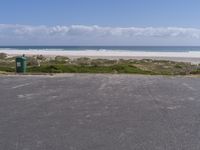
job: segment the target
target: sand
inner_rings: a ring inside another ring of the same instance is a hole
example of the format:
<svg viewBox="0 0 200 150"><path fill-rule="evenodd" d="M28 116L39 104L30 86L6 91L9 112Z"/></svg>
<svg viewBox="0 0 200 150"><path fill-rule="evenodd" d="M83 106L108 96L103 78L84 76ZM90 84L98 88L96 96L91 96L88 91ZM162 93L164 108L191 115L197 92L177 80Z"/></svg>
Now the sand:
<svg viewBox="0 0 200 150"><path fill-rule="evenodd" d="M118 51L94 51L90 50L86 51L57 51L33 50L29 51L25 50L0 50L0 53L5 53L11 56L15 56L24 54L28 56L37 55L43 55L47 57L64 56L66 56L70 58L76 58L83 57L96 58L115 59L147 59L166 60L179 61L186 62L190 62L195 64L199 64L200 62L200 52L193 52L195 51L189 52L138 52Z"/></svg>

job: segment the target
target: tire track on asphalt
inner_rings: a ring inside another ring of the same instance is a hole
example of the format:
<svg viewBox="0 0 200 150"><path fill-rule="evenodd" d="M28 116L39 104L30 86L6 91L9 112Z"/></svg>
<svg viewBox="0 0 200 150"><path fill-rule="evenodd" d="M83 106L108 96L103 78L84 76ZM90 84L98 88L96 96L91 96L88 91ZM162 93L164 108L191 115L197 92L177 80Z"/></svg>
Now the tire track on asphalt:
<svg viewBox="0 0 200 150"><path fill-rule="evenodd" d="M179 150L182 148L179 148L177 140L178 139L176 135L171 129L173 129L174 131L175 127L174 124L172 120L168 118L166 118L167 112L165 107L164 109L158 106L160 106L158 99L157 100L156 95L155 97L153 92L152 92L150 87L145 86L146 89L145 89L148 93L149 97L151 97L151 101L153 102L156 107L155 108L157 112L161 117L161 118L163 121L167 126L168 133L170 133L170 134L173 139L173 141L172 139L174 147L173 148L177 150ZM168 145L165 146L167 146L166 148L168 149ZM156 79L159 80L160 80L160 78ZM155 86L155 83L154 84Z"/></svg>

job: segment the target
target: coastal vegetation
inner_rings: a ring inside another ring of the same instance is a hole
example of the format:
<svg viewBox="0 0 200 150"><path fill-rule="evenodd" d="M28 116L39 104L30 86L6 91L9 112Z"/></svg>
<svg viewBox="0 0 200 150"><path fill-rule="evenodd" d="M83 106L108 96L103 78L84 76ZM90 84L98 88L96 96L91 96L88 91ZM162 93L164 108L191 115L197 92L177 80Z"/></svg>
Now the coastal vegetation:
<svg viewBox="0 0 200 150"><path fill-rule="evenodd" d="M42 73L103 73L120 74L124 73L131 74L137 74L160 75L181 75L200 74L200 65L196 64L196 65L190 63L182 62L178 62L162 60L155 60L147 59L139 60L131 59L127 60L123 59L116 60L104 59L93 59L84 57L75 59L71 59L67 57L60 56L52 57L47 57L40 55L35 56L27 57L27 74ZM15 57L10 57L3 53L0 53L0 73L15 73Z"/></svg>

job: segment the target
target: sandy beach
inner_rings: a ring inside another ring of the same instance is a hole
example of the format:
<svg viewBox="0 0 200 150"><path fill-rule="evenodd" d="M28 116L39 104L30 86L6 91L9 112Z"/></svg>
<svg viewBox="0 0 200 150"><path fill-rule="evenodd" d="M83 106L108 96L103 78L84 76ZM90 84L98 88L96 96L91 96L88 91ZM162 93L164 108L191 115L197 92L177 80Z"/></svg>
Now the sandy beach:
<svg viewBox="0 0 200 150"><path fill-rule="evenodd" d="M50 50L51 51L40 50L0 50L0 53L5 53L9 55L10 56L16 56L24 54L28 56L37 55L43 55L47 57L64 56L66 56L70 58L76 58L83 57L96 58L115 59L149 59L164 60L168 60L186 62L190 62L195 64L199 64L200 62L200 52L190 51L192 52L141 52L137 51L133 52L127 51L98 51L94 50L80 51L68 51Z"/></svg>

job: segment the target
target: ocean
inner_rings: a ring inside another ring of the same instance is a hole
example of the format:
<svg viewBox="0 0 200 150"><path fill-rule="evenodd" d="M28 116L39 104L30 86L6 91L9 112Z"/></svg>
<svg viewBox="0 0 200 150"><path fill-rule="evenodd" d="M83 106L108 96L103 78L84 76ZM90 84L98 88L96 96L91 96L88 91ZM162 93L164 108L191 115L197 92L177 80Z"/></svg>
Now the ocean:
<svg viewBox="0 0 200 150"><path fill-rule="evenodd" d="M200 46L0 46L0 50L24 50L29 51L33 50L44 51L120 51L143 52L194 52L200 52Z"/></svg>

